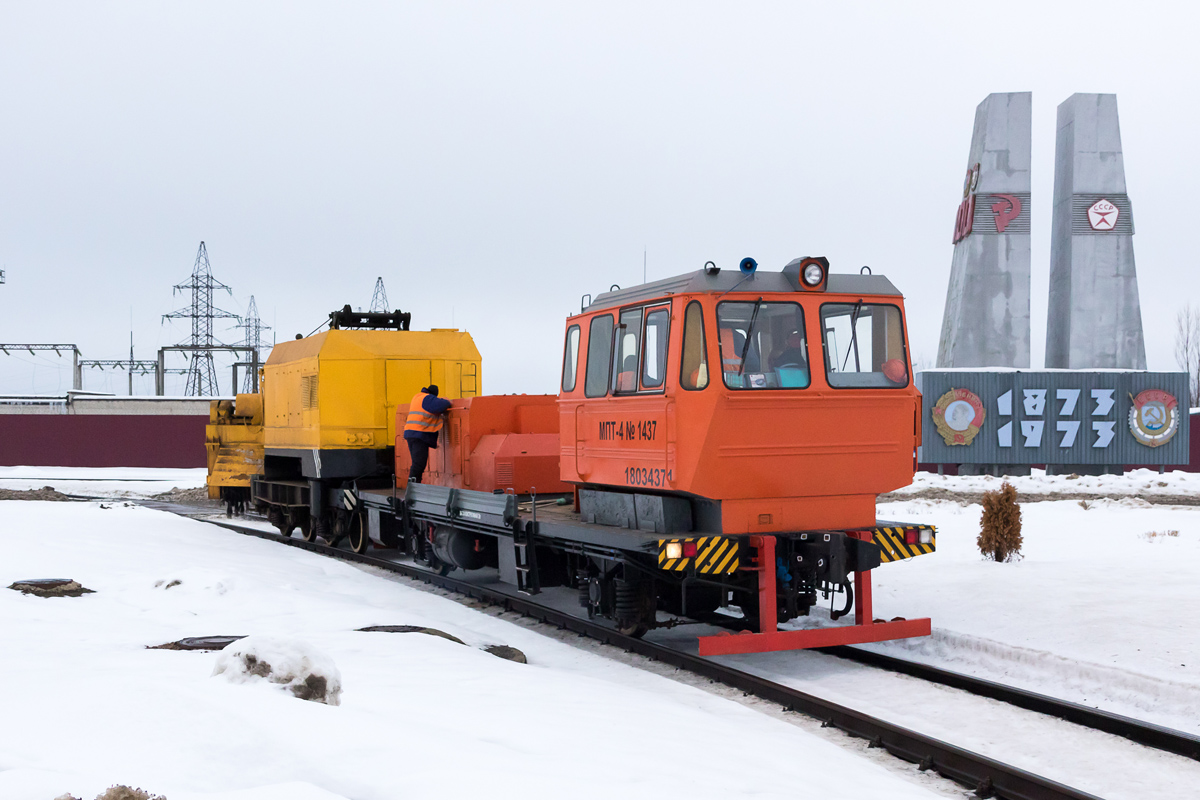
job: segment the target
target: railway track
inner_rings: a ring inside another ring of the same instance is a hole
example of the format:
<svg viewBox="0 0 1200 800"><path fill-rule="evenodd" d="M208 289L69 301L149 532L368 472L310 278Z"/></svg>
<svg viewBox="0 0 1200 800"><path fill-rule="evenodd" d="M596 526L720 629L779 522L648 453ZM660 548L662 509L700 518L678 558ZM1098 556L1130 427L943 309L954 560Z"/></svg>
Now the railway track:
<svg viewBox="0 0 1200 800"><path fill-rule="evenodd" d="M853 647L832 647L820 651L839 657L965 691L977 696L989 698L1096 730L1119 736L1149 747L1200 761L1200 738L1175 730L1037 693L950 671Z"/></svg>
<svg viewBox="0 0 1200 800"><path fill-rule="evenodd" d="M231 530L388 571L500 607L686 671L813 718L861 739L925 770L931 770L974 791L978 796L1022 800L1096 799L1096 796L782 684L653 642L624 636L606 625L537 603L534 599L424 570L412 565L288 537L231 521L206 519L211 523ZM1007 686L851 647L825 649L824 653L944 685L1125 738L1170 753L1200 760L1200 738L1118 715Z"/></svg>

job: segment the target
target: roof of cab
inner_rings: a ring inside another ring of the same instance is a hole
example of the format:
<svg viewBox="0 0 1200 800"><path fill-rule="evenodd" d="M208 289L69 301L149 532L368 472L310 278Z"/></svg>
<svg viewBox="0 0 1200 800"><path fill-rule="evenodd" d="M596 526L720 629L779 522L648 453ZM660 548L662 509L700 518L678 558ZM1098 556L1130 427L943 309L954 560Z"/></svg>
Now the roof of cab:
<svg viewBox="0 0 1200 800"><path fill-rule="evenodd" d="M587 306L586 311L625 305L673 294L727 292L735 289L744 292L779 293L807 293L798 290L783 272L766 272L759 270L748 277L735 270L723 270L711 275L702 269L686 274L600 294ZM840 274L830 273L824 294L903 296L885 276L866 274Z"/></svg>

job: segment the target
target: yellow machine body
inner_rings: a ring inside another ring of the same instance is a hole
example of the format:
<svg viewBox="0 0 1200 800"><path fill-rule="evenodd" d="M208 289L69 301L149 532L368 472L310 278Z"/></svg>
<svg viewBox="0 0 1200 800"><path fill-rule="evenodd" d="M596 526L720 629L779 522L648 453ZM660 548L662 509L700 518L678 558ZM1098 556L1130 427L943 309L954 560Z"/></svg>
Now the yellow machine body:
<svg viewBox="0 0 1200 800"><path fill-rule="evenodd" d="M262 395L257 394L237 394L235 400L215 400L210 405L210 421L206 427L207 485L209 499L221 499L221 487L236 487L249 488L251 476L262 473L264 459Z"/></svg>
<svg viewBox="0 0 1200 800"><path fill-rule="evenodd" d="M481 357L469 333L452 329L416 331L338 329L275 345L264 367L264 446L271 450L315 450L384 449L395 445L395 407L408 404L419 390L431 383L439 385L440 396L447 399L478 396L481 391Z"/></svg>

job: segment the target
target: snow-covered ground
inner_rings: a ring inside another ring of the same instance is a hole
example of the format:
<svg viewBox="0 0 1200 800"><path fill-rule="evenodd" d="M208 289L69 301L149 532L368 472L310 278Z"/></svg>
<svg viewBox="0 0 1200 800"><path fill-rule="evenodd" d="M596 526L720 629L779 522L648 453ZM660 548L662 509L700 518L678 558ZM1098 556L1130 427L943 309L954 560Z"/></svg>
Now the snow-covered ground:
<svg viewBox="0 0 1200 800"><path fill-rule="evenodd" d="M711 693L606 658L358 567L146 508L115 504L0 501L0 584L36 577L72 577L96 592L77 598L40 598L0 589L0 684L6 692L0 724L0 796L8 800L47 800L67 792L89 799L115 782L139 786L174 800L304 800L483 797L690 798L833 796L852 798L924 798L948 796L947 785L888 759L877 761L806 728ZM222 634L268 635L298 642L332 660L341 676L340 705L304 701L263 680L237 684L212 674L220 654L144 648L184 637ZM428 625L459 637L466 645L429 635L355 632L358 627L386 624ZM502 660L479 649L490 644L509 644L527 653L528 665Z"/></svg>
<svg viewBox="0 0 1200 800"><path fill-rule="evenodd" d="M0 591L0 624L10 637L0 655L0 676L13 691L13 728L0 728L0 797L49 798L69 789L81 796L107 782L139 782L170 797L273 798L457 796L484 791L538 797L567 785L582 796L793 795L798 784L855 798L946 790L890 766L888 771L797 726L587 652L354 567L145 509L81 504L0 502L0 580L71 576L99 592L82 598L43 600ZM1024 495L1116 497L1025 502L1023 558L1007 565L983 561L975 546L981 508L963 501L1002 482L996 478L919 475L908 499L880 504L879 517L937 524L939 552L875 571L875 616L932 616L934 636L871 647L1200 734L1200 628L1189 616L1200 595L1200 507L1160 503L1200 490L1197 475L1140 471L1125 476L1013 478ZM1110 798L1179 797L1200 785L1200 766L1104 735L813 652L730 658L744 668ZM282 634L328 655L340 669L345 695L337 708L308 703L259 684L234 686L211 676L216 654L141 650L183 636L226 633ZM420 635L352 633L370 624L425 624L460 636L471 648ZM689 767L716 742L731 743L763 768L703 756L704 770ZM511 665L476 649L490 643L508 643L529 653L530 665ZM153 482L188 479L126 471L122 478ZM694 637L694 627L652 634L668 641ZM95 476L68 472L39 486ZM394 766L401 761L428 766L415 773ZM830 624L817 613L802 624ZM154 583L183 580L168 590ZM1138 498L1158 494L1156 506Z"/></svg>
<svg viewBox="0 0 1200 800"><path fill-rule="evenodd" d="M85 468L17 466L13 467L0 467L0 489L21 490L39 489L49 486L65 494L121 498L148 497L175 489L187 489L204 487L207 473L205 468L183 469L139 468Z"/></svg>

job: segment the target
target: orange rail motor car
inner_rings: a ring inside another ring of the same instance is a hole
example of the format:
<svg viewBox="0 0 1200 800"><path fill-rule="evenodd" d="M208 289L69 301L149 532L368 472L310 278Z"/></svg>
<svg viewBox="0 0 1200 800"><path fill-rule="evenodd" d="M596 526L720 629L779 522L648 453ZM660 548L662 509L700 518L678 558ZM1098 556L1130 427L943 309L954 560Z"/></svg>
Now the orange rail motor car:
<svg viewBox="0 0 1200 800"><path fill-rule="evenodd" d="M920 433L921 396L911 379L902 295L885 276L830 274L825 258L800 258L776 273L760 272L752 259L744 259L738 271L704 270L590 298L567 323L556 429L543 411L552 398L516 396L491 409L484 398L456 402L449 426L451 442L422 484L407 486L398 512L415 555L447 567L498 566L501 578L531 592L552 584L574 585L590 614L613 618L620 629L636 635L661 625L660 610L719 622L733 617L713 613L725 605L738 606L754 631L701 637L701 654L755 652L929 635L929 619L873 621L869 570L935 550L932 526L878 521L875 514L876 497L911 483ZM518 499L534 487L514 479L509 456L536 458L543 493L571 489L565 505ZM834 621L854 610L855 624L780 632L778 622L808 614L819 598L830 599ZM502 532L485 523L487 502L507 503ZM553 435L557 434L558 484L547 476ZM398 477L408 461L398 446ZM471 404L484 416L471 423Z"/></svg>

